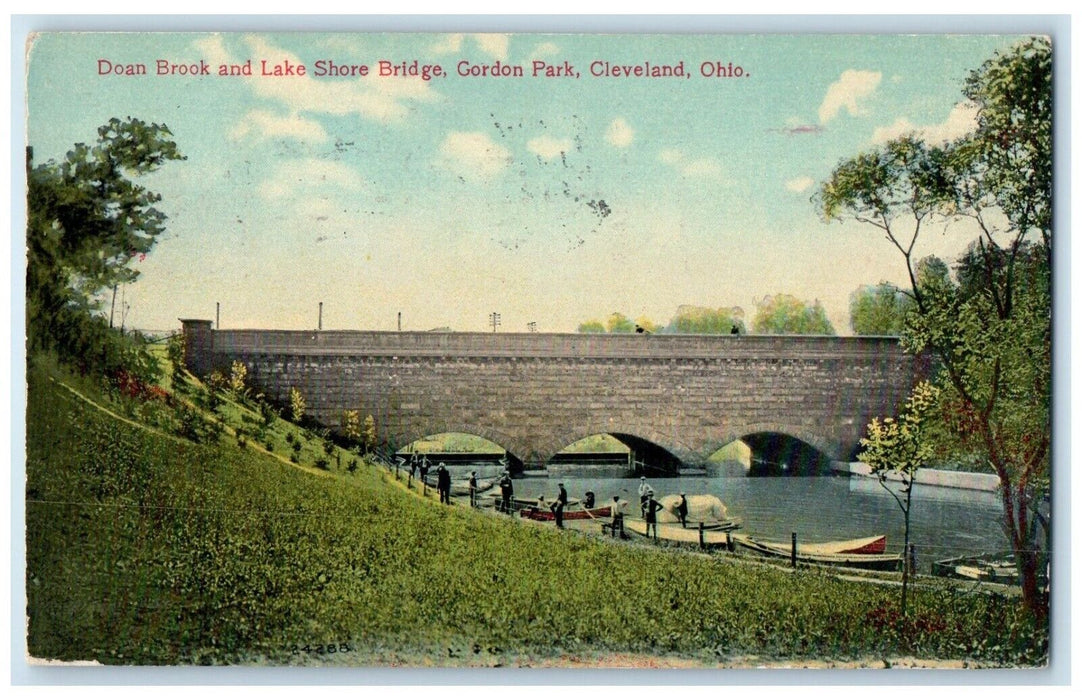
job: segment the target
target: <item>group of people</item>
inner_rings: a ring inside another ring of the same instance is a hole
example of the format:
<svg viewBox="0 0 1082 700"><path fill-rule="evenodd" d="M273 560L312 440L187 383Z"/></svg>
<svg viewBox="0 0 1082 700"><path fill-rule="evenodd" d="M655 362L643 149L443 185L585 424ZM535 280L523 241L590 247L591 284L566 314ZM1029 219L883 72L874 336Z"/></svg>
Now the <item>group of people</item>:
<svg viewBox="0 0 1082 700"><path fill-rule="evenodd" d="M638 489L641 515L646 522L646 532L648 537L652 527L654 536L657 537L657 513L665 508L656 500L654 490L647 482L646 477L642 475ZM501 498L497 509L511 515L514 511L514 485L509 470L505 469L498 482ZM559 482L557 498L548 506L558 528L563 529L564 512L569 500L564 484ZM440 462L437 468L437 486L440 502L450 505L451 475L444 463ZM616 494L610 507L611 521L611 531L614 536L623 529L624 509L626 505ZM427 457L414 454L410 461L410 478L419 470L421 479L425 484L429 468ZM469 498L471 507L476 507L478 490L477 471L472 471L468 481ZM681 497L676 506L676 513L685 529L688 510L686 494L681 492ZM587 492L583 505L588 509L594 506L594 492ZM538 508L545 508L545 500L543 495L538 498Z"/></svg>
<svg viewBox="0 0 1082 700"><path fill-rule="evenodd" d="M409 462L410 470L408 483L412 484L412 479L419 473L422 482L426 487L428 484L427 477L430 470L430 463L426 455L422 453L412 453ZM437 469L436 485L440 502L450 506L451 476L444 462L439 462ZM471 477L472 484L476 487L476 479ZM471 489L471 497L474 490Z"/></svg>
<svg viewBox="0 0 1082 700"><path fill-rule="evenodd" d="M641 476L638 491L640 499L640 505L642 516L646 522L646 533L649 537L652 526L654 536L657 537L657 513L665 508L655 499L654 489L646 482L646 476ZM680 500L676 506L676 514L680 519L682 527L686 528L687 524L688 505L686 493L680 493Z"/></svg>

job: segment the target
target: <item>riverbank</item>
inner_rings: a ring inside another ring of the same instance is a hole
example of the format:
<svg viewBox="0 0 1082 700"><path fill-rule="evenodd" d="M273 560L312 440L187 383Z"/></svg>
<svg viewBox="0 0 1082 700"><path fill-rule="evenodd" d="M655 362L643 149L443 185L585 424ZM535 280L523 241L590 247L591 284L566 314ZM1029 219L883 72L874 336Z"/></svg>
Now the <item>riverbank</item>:
<svg viewBox="0 0 1082 700"><path fill-rule="evenodd" d="M999 477L993 474L919 468L916 473L915 484L924 485L977 491L994 492L999 489ZM847 474L852 477L878 479L878 476L872 474L870 465L860 462L834 462L832 466L835 472L841 474ZM900 482L900 477L895 473L891 472L887 474L887 481Z"/></svg>
<svg viewBox="0 0 1082 700"><path fill-rule="evenodd" d="M414 666L573 664L572 659L634 659L646 664L691 658L704 664L754 658L795 666L824 659L921 658L969 660L996 666L1044 663L1045 631L1027 629L1023 611L1001 596L969 594L949 588L911 591L908 630L897 622L898 591L813 570L786 571L648 546L614 546L598 538L488 515L407 493L392 470L324 454L322 442L275 418L302 446L300 462L319 461L321 476L267 454L227 434L206 437L202 445L167 437L136 422L146 409L175 410L169 404L140 404L131 411L101 410L111 399L87 386L83 397L66 390L43 369L32 365L28 370L26 514L28 651L32 657L117 664L363 664L366 659L400 658ZM205 413L250 426L260 415L234 406Z"/></svg>

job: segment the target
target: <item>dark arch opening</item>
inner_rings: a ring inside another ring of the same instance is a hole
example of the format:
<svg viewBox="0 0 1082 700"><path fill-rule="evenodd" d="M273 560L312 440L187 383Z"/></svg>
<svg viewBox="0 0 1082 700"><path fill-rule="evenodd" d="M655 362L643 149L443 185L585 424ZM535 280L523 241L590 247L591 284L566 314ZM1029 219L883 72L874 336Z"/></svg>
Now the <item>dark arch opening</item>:
<svg viewBox="0 0 1082 700"><path fill-rule="evenodd" d="M741 437L741 441L751 449L749 476L809 476L828 475L832 473L831 458L802 440L788 435L777 433L756 433Z"/></svg>
<svg viewBox="0 0 1082 700"><path fill-rule="evenodd" d="M470 471L477 471L479 476L484 477L498 475L505 467L515 472L522 471L523 461L496 443L477 435L457 432L447 432L424 436L403 446L396 451L395 457L409 463L414 454L426 458L432 466L443 462L455 478L468 475Z"/></svg>
<svg viewBox="0 0 1082 700"><path fill-rule="evenodd" d="M639 437L624 433L609 433L615 438L626 445L630 450L633 470L636 475L675 476L679 474L681 462L677 457L663 447Z"/></svg>
<svg viewBox="0 0 1082 700"><path fill-rule="evenodd" d="M565 447L550 458L546 466L549 472L558 471L569 473L586 472L594 474L605 472L613 476L653 475L660 476L675 476L679 473L681 461L664 448L642 438L627 433L600 433L585 437Z"/></svg>

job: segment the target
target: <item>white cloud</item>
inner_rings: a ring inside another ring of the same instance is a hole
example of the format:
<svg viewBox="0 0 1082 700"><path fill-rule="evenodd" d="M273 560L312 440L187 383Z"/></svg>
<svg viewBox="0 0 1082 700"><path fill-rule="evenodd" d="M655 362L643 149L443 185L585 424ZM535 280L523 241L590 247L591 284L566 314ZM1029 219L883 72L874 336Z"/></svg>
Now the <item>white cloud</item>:
<svg viewBox="0 0 1082 700"><path fill-rule="evenodd" d="M258 140L265 140L288 137L307 142L321 142L327 140L327 133L318 122L304 118L296 114L281 117L269 111L256 109L248 112L229 133L230 138L237 140L250 136Z"/></svg>
<svg viewBox="0 0 1082 700"><path fill-rule="evenodd" d="M813 178L806 176L801 176L787 181L784 185L787 190L798 193L805 191L816 182Z"/></svg>
<svg viewBox="0 0 1082 700"><path fill-rule="evenodd" d="M463 34L445 34L438 43L432 46L432 51L437 54L457 53L461 48L463 38Z"/></svg>
<svg viewBox="0 0 1082 700"><path fill-rule="evenodd" d="M244 58L239 59L230 54L221 34L197 41L193 44L213 66L222 63L242 63L251 57L254 76L242 80L256 95L277 102L293 113L345 115L353 114L384 123L399 121L409 115L411 102L433 101L439 97L430 84L419 77L376 77L371 74L366 78L318 79L311 76L267 77L261 75L264 60L269 70L287 61L295 66L302 62L298 56L273 45L261 36L246 36L244 40L249 50Z"/></svg>
<svg viewBox="0 0 1082 700"><path fill-rule="evenodd" d="M700 158L692 161L684 165L681 170L682 174L689 177L707 177L717 175L721 172L720 164L715 160L711 158Z"/></svg>
<svg viewBox="0 0 1082 700"><path fill-rule="evenodd" d="M843 72L840 78L829 86L818 113L820 123L825 123L833 119L843 108L852 116L862 116L865 112L863 102L873 93L880 83L882 76L880 72L857 70L850 69Z"/></svg>
<svg viewBox="0 0 1082 700"><path fill-rule="evenodd" d="M673 148L666 148L658 152L658 160L665 164L670 166L684 176L701 178L721 175L721 167L715 158L705 158L689 159L681 150Z"/></svg>
<svg viewBox="0 0 1082 700"><path fill-rule="evenodd" d="M528 60L542 59L556 55L559 53L559 48L553 42L542 42L535 47Z"/></svg>
<svg viewBox="0 0 1082 700"><path fill-rule="evenodd" d="M683 153L678 149L673 149L664 149L659 152L659 159L660 161L669 165L677 165L683 158Z"/></svg>
<svg viewBox="0 0 1082 700"><path fill-rule="evenodd" d="M546 160L550 160L570 150L573 142L569 139L557 139L547 135L544 135L530 140L527 144L528 150Z"/></svg>
<svg viewBox="0 0 1082 700"><path fill-rule="evenodd" d="M611 122L606 132L605 139L612 145L619 148L624 148L629 146L632 142L634 138L634 131L626 121L622 118L617 118Z"/></svg>
<svg viewBox="0 0 1082 700"><path fill-rule="evenodd" d="M258 191L265 199L278 199L286 197L294 197L300 192L310 193L317 190L322 190L328 187L356 191L364 188L365 182L355 171L340 162L323 160L316 158L306 158L287 161L279 164L270 178L261 183Z"/></svg>
<svg viewBox="0 0 1082 700"><path fill-rule="evenodd" d="M508 55L509 41L510 35L490 33L491 34L470 34L472 40L480 50L498 60L505 61ZM431 51L436 54L452 54L460 52L463 46L465 35L461 34L447 34L438 42L431 47Z"/></svg>
<svg viewBox="0 0 1082 700"><path fill-rule="evenodd" d="M506 60L508 55L509 39L509 35L505 34L476 34L472 36L481 50L490 55L495 59L502 61Z"/></svg>
<svg viewBox="0 0 1082 700"><path fill-rule="evenodd" d="M977 106L971 102L964 102L955 105L944 121L938 124L919 127L905 117L899 117L892 125L876 128L873 133L872 140L875 143L882 143L911 132L930 143L938 144L956 139L974 130L977 126Z"/></svg>
<svg viewBox="0 0 1082 700"><path fill-rule="evenodd" d="M508 149L492 141L488 135L478 132L452 132L445 138L440 147L444 165L457 174L465 177L470 176L490 177L505 169L511 163L511 155Z"/></svg>

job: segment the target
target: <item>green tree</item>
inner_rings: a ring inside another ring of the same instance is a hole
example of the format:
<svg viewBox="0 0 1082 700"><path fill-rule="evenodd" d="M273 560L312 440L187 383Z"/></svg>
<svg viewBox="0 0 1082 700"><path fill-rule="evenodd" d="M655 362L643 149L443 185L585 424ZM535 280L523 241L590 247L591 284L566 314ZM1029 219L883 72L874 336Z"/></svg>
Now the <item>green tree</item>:
<svg viewBox="0 0 1082 700"><path fill-rule="evenodd" d="M881 282L877 285L866 285L859 288L850 295L850 327L858 335L900 335L904 327L905 316L913 305L911 295L886 282Z"/></svg>
<svg viewBox="0 0 1082 700"><path fill-rule="evenodd" d="M921 382L914 389L906 404L905 410L895 419L888 417L881 420L875 417L867 427L867 435L859 441L864 450L857 458L867 463L881 484L894 498L903 514L904 522L903 571L901 598L901 608L903 619L906 615L908 582L910 575L910 519L913 487L916 482L917 469L925 465L934 452L934 446L925 433L929 415L935 407L940 391L928 382ZM886 484L892 474L900 481L902 498Z"/></svg>
<svg viewBox="0 0 1082 700"><path fill-rule="evenodd" d="M635 333L635 323L629 318L623 314L618 312L613 312L609 317L606 324L607 332L611 334L626 333Z"/></svg>
<svg viewBox="0 0 1082 700"><path fill-rule="evenodd" d="M746 333L743 308L737 307L725 307L715 308L681 305L666 327L665 331L671 333L702 334L730 334L734 325L741 334Z"/></svg>
<svg viewBox="0 0 1082 700"><path fill-rule="evenodd" d="M652 333L658 332L661 328L658 324L654 322L646 316L640 316L635 322L635 332L641 332Z"/></svg>
<svg viewBox="0 0 1082 700"><path fill-rule="evenodd" d="M1040 506L1050 491L1051 294L1051 101L1051 45L1044 39L1034 37L995 55L967 77L964 94L978 106L976 131L945 147L929 147L910 135L841 163L819 190L819 204L826 219L851 218L877 227L901 251L913 288L916 310L908 315L901 342L909 352L931 352L938 362L942 421L959 446L979 453L1000 479L1005 531L1014 551L1026 609L1045 620L1048 603L1037 588L1038 555L1035 536ZM957 280L931 265L921 270L911 255L924 222L937 217L948 223L964 220L979 234L959 262Z"/></svg>
<svg viewBox="0 0 1082 700"><path fill-rule="evenodd" d="M113 119L99 128L96 145L77 143L61 162L50 161L34 166L30 148L27 153L28 205L27 248L27 328L30 347L57 350L63 358L84 360L108 340L101 331L105 320L98 314L107 295L106 291L135 280L139 274L130 264L150 252L164 228L166 216L153 206L162 198L134 181L138 177L154 171L167 161L184 159L166 126L133 119Z"/></svg>
<svg viewBox="0 0 1082 700"><path fill-rule="evenodd" d="M756 304L757 309L753 324L754 333L773 334L791 334L834 335L835 331L819 301L815 301L811 306L791 295L779 294L765 297Z"/></svg>
<svg viewBox="0 0 1082 700"><path fill-rule="evenodd" d="M583 323L578 326L577 332L582 333L605 333L605 326L599 321L595 320L591 320Z"/></svg>

